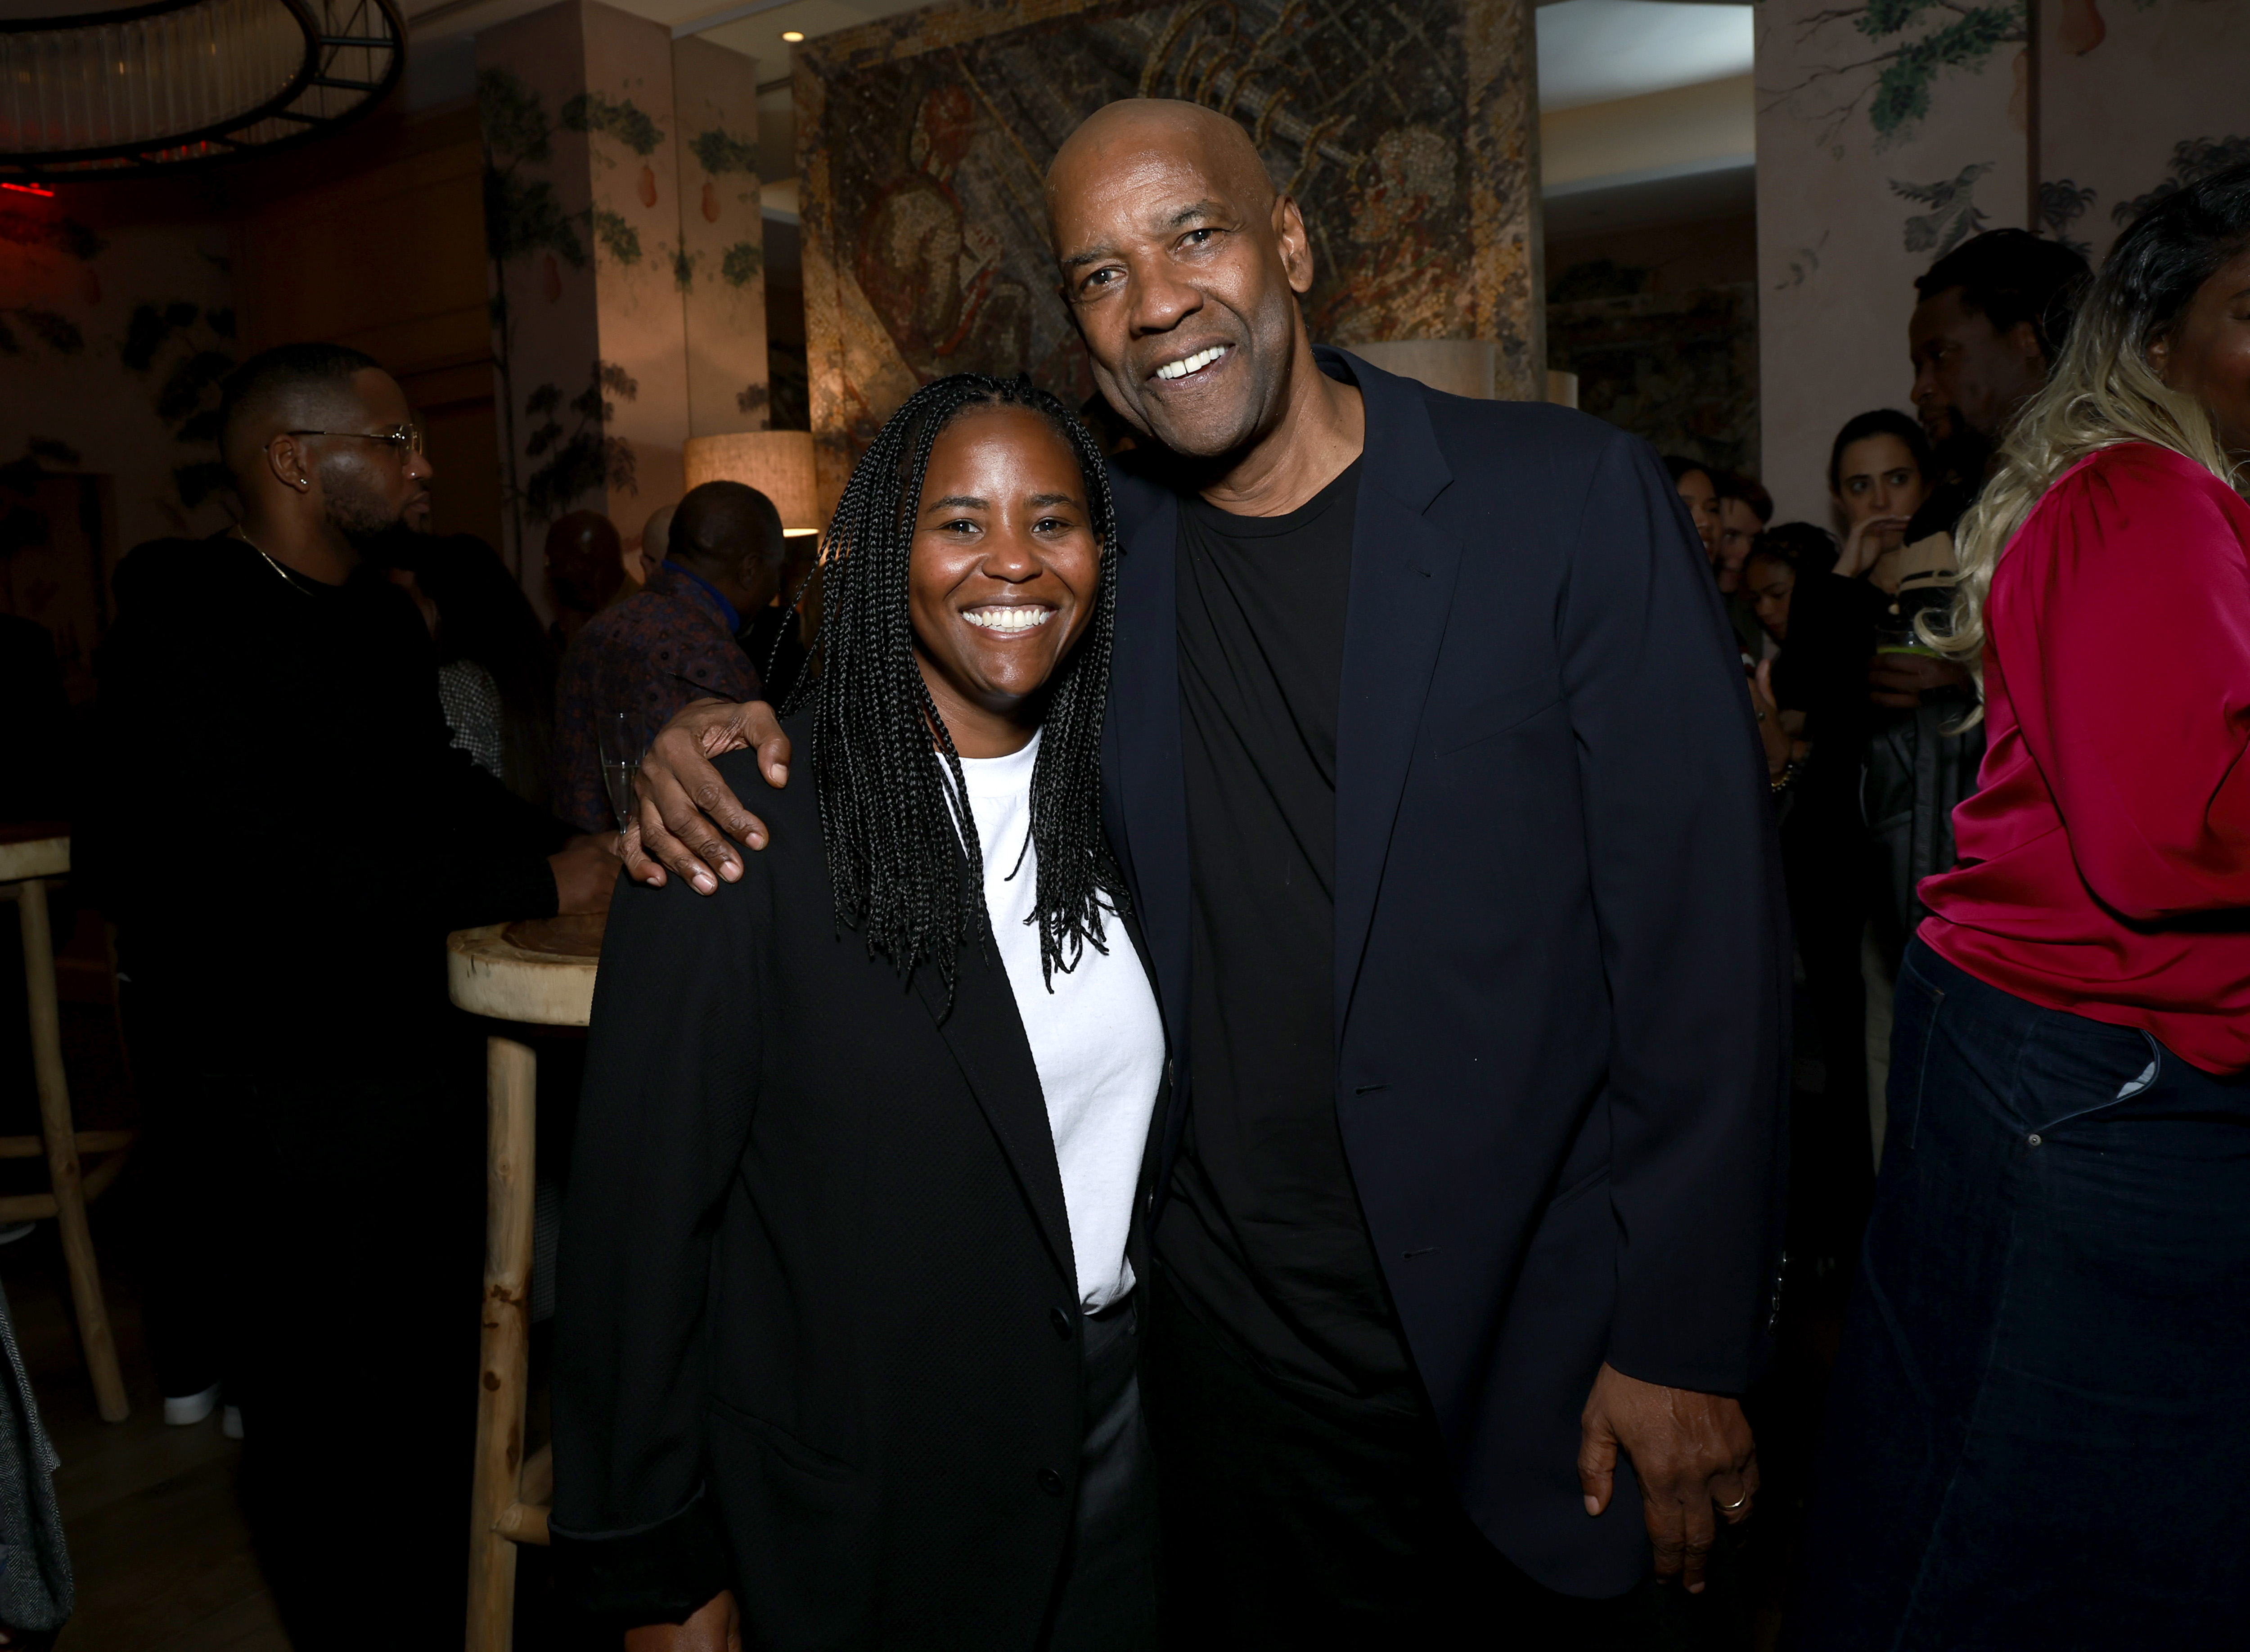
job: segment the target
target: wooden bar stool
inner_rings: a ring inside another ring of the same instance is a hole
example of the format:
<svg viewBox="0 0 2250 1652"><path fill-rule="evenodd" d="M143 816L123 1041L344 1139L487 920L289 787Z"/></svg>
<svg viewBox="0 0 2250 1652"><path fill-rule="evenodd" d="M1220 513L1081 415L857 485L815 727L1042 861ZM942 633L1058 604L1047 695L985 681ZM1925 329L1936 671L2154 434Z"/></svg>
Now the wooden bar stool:
<svg viewBox="0 0 2250 1652"><path fill-rule="evenodd" d="M467 1652L508 1652L513 1641L516 1544L547 1545L553 1476L551 1447L524 1460L534 1229L536 1057L530 1045L495 1031L487 1043L488 1114L487 1220L476 1452L473 1477ZM590 916L488 926L456 933L448 938L448 983L452 1001L466 1011L498 1021L549 1026L586 1026L589 1019L604 918Z"/></svg>
<svg viewBox="0 0 2250 1652"><path fill-rule="evenodd" d="M100 1416L107 1421L123 1421L130 1412L101 1285L86 1206L115 1180L135 1132L128 1130L84 1132L75 1130L62 1059L54 950L46 897L47 884L70 871L70 837L61 825L0 827L0 898L13 900L18 911L41 1134L0 1138L0 1159L46 1158L51 1185L49 1193L0 1197L0 1223L55 1218L60 1233L73 1304ZM82 1154L106 1155L91 1174L82 1171Z"/></svg>

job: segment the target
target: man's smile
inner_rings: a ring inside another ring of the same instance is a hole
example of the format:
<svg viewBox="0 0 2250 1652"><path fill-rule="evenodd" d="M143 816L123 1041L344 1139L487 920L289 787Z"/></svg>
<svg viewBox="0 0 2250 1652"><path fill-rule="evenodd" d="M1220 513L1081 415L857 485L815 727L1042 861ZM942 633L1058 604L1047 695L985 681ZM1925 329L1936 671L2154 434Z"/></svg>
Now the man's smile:
<svg viewBox="0 0 2250 1652"><path fill-rule="evenodd" d="M1154 376L1159 380L1173 382L1194 375L1218 364L1232 353L1234 347L1226 343L1208 347L1160 365L1155 370Z"/></svg>

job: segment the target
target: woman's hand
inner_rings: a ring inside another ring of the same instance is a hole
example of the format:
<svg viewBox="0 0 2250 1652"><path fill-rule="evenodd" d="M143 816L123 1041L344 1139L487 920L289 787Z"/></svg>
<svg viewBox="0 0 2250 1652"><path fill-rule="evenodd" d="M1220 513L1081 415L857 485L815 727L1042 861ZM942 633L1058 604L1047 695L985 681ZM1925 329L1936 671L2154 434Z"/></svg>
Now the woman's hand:
<svg viewBox="0 0 2250 1652"><path fill-rule="evenodd" d="M656 1624L628 1629L624 1637L624 1652L743 1652L741 1623L737 1603L730 1590L715 1596L682 1624Z"/></svg>
<svg viewBox="0 0 2250 1652"><path fill-rule="evenodd" d="M609 906L619 865L618 850L619 837L615 832L574 836L563 850L548 857L557 891L558 914L583 914L605 912Z"/></svg>
<svg viewBox="0 0 2250 1652"><path fill-rule="evenodd" d="M1898 547L1910 519L1905 516L1884 515L1863 518L1853 526L1832 571L1841 577L1854 578L1866 575L1886 552Z"/></svg>
<svg viewBox="0 0 2250 1652"><path fill-rule="evenodd" d="M756 747L760 771L776 790L786 785L791 746L770 705L763 701L735 704L702 699L687 706L661 729L641 760L634 781L637 802L635 819L625 836L622 855L630 877L655 888L666 882L666 866L681 875L701 895L714 892L719 879L739 881L743 868L726 838L729 835L754 850L764 848L769 836L761 820L749 813L716 774L712 760L728 752Z"/></svg>
<svg viewBox="0 0 2250 1652"><path fill-rule="evenodd" d="M1874 705L1896 710L1912 710L1922 704L1925 694L1943 690L1970 688L1974 680L1966 668L1957 662L1921 654L1889 653L1874 655L1868 665L1869 699Z"/></svg>

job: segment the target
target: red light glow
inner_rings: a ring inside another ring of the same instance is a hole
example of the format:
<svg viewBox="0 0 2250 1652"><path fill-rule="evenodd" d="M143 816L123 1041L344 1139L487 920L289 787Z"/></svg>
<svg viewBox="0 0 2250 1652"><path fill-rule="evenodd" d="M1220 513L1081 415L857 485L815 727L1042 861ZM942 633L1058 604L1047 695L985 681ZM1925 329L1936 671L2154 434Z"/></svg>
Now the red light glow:
<svg viewBox="0 0 2250 1652"><path fill-rule="evenodd" d="M27 194L45 198L53 198L55 190L40 185L7 182L0 182L0 189Z"/></svg>

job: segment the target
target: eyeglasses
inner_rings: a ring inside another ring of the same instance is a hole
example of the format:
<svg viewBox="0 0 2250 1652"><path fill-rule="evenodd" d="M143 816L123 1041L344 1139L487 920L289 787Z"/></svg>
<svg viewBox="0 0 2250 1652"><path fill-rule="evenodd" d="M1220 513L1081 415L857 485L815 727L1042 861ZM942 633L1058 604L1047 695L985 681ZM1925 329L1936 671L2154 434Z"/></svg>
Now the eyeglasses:
<svg viewBox="0 0 2250 1652"><path fill-rule="evenodd" d="M293 437L317 436L344 437L384 443L390 447L393 458L403 462L410 454L418 456L424 452L424 434L418 424L406 424L382 432L336 431L316 430L293 430L284 432Z"/></svg>

